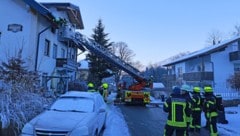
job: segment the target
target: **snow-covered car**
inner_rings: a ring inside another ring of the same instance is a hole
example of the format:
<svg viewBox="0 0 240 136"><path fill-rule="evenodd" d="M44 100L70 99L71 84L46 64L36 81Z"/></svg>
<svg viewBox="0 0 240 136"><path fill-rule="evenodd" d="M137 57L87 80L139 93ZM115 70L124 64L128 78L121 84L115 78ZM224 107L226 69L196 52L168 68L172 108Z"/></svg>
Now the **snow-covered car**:
<svg viewBox="0 0 240 136"><path fill-rule="evenodd" d="M53 104L50 108L34 118L29 122L25 124L22 130L22 136L79 136L96 136L101 134L105 123L107 111L107 106L104 101L102 97L99 93L71 91L69 91L59 97Z"/></svg>

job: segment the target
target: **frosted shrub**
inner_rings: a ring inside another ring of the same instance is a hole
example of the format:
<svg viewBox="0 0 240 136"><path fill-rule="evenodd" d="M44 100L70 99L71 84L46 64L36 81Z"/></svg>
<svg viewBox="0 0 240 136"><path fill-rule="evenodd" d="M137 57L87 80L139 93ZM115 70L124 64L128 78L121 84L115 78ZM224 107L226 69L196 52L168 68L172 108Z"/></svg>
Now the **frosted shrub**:
<svg viewBox="0 0 240 136"><path fill-rule="evenodd" d="M43 111L43 106L47 104L47 105L51 103L51 100L49 101L44 97L43 90L40 85L39 76L37 72L28 71L26 67L23 66L24 62L21 58L21 54L18 57L9 59L8 63L3 63L0 66L0 123L0 127L10 130L14 132L14 133L10 135L18 135L21 129L23 128L24 124L41 112Z"/></svg>

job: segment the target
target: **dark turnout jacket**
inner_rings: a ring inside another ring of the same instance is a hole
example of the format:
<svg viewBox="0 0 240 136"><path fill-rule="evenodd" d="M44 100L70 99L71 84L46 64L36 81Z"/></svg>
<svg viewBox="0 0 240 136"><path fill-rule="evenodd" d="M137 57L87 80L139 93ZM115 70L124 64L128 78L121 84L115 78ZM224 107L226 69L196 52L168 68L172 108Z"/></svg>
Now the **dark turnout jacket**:
<svg viewBox="0 0 240 136"><path fill-rule="evenodd" d="M187 101L185 97L180 94L173 94L165 101L163 109L164 111L169 113L168 116L167 125L175 127L178 127L182 128L187 127L187 116L190 116L191 110L190 105Z"/></svg>

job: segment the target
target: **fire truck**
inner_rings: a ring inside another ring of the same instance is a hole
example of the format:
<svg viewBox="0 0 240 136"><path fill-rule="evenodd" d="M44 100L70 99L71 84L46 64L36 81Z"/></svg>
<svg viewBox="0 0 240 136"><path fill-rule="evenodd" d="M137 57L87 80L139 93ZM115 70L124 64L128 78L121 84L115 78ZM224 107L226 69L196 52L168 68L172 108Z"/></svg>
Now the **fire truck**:
<svg viewBox="0 0 240 136"><path fill-rule="evenodd" d="M114 54L107 50L102 46L96 42L92 39L87 37L79 32L72 33L68 34L69 33L64 30L66 29L62 29L61 31L60 29L61 37L61 38L65 38L69 39L69 38L74 42L75 42L78 47L82 50L87 50L106 60L120 69L124 71L134 78L137 82L129 87L128 89L124 91L124 99L125 103L132 104L130 103L148 104L150 101L150 92L144 89L148 88L152 86L152 84L151 80L147 79L143 76L141 75L140 71L124 61Z"/></svg>

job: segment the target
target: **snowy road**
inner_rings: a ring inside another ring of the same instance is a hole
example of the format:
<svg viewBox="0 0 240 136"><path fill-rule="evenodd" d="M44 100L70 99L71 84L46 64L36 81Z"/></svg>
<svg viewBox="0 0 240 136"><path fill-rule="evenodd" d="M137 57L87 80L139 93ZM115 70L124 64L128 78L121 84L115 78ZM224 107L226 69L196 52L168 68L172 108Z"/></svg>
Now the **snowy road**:
<svg viewBox="0 0 240 136"><path fill-rule="evenodd" d="M112 102L109 105L109 113L107 118L106 127L103 136L150 136L148 135L155 136L159 136L163 135L164 127L166 122L167 114L163 112L162 105L163 104L160 100L156 100L152 99L152 103L157 104L159 103L161 105L159 107L147 106L148 107L136 106L127 106L120 104L121 105L118 104L114 106ZM226 119L227 119L229 123L227 124L217 124L218 126L218 130L219 136L240 136L239 126L240 114L240 106L236 107L227 107L225 108L226 114ZM205 129L201 127L201 136L208 136L209 132ZM204 126L206 121L204 117L204 114L202 112L202 122L201 126L203 127ZM113 92L110 98L110 101L113 102L113 100L116 96ZM194 133L190 133L190 136L199 136Z"/></svg>
<svg viewBox="0 0 240 136"><path fill-rule="evenodd" d="M163 135L165 123L166 123L167 114L162 111L164 110L160 107L151 107L135 106L131 106L119 105L119 106L126 121L128 126L129 130L131 136L158 136ZM206 130L202 128L201 131L201 135L209 135L209 134ZM190 136L197 135L193 133L192 135L190 132Z"/></svg>
<svg viewBox="0 0 240 136"><path fill-rule="evenodd" d="M163 135L164 126L166 121L166 115L162 110L162 108L155 108L157 107L152 108L140 106L129 106L119 105L120 109L121 109L125 119L128 125L130 133L133 136L157 136Z"/></svg>

